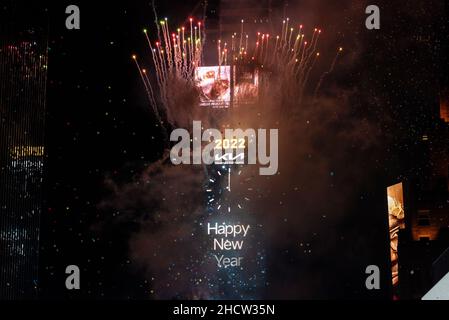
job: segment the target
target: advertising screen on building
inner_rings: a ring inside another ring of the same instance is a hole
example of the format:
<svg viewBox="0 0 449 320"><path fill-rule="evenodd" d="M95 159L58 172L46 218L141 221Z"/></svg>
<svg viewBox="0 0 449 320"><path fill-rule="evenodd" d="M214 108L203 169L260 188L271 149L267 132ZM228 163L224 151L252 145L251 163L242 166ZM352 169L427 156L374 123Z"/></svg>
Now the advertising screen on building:
<svg viewBox="0 0 449 320"><path fill-rule="evenodd" d="M231 94L230 66L209 66L207 67L198 67L196 70L196 81L200 96L200 106L207 106L217 108L226 108L230 106Z"/></svg>
<svg viewBox="0 0 449 320"><path fill-rule="evenodd" d="M235 73L234 102L237 105L253 104L257 102L258 97L259 83L259 75L257 69L247 70L243 69L239 70L237 69Z"/></svg>
<svg viewBox="0 0 449 320"><path fill-rule="evenodd" d="M398 257L398 240L399 230L405 228L404 213L403 187L402 183L398 183L387 188L388 211L389 217L390 248L392 279L393 286L397 286L399 278L398 277L399 270L398 269Z"/></svg>

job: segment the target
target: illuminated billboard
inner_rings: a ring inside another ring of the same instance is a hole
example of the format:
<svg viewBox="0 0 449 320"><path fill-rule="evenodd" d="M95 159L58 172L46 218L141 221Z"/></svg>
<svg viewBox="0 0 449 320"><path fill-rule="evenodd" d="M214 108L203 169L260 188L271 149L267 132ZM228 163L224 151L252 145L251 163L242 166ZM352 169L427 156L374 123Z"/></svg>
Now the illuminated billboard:
<svg viewBox="0 0 449 320"><path fill-rule="evenodd" d="M259 91L259 75L257 69L237 68L237 71L234 67L234 77L235 81L234 92L234 97L233 102L237 105L253 104L257 102Z"/></svg>
<svg viewBox="0 0 449 320"><path fill-rule="evenodd" d="M200 106L207 106L217 108L226 108L230 106L231 95L230 66L211 66L207 67L200 67L196 68L196 83L200 96Z"/></svg>
<svg viewBox="0 0 449 320"><path fill-rule="evenodd" d="M397 184L387 187L388 212L389 222L390 245L390 249L392 280L393 287L397 286L399 278L398 279L399 271L398 242L399 229L405 229L404 211L403 188L402 182Z"/></svg>
<svg viewBox="0 0 449 320"><path fill-rule="evenodd" d="M231 66L209 66L207 67L197 67L195 73L196 84L200 97L200 106L206 106L216 108L229 108L231 105L235 107L257 103L259 95L259 73L256 68L249 66L232 66L232 82L231 79Z"/></svg>

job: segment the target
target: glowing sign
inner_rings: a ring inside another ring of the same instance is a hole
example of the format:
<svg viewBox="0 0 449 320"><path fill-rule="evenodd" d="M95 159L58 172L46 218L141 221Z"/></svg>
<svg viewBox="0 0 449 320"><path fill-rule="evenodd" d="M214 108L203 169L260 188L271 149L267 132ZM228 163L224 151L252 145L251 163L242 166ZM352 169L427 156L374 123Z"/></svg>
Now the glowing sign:
<svg viewBox="0 0 449 320"><path fill-rule="evenodd" d="M387 188L388 211L389 215L389 222L390 244L390 249L392 280L393 286L397 286L398 282L399 267L398 252L398 238L399 230L405 228L404 214L403 188L402 183L398 183Z"/></svg>
<svg viewBox="0 0 449 320"><path fill-rule="evenodd" d="M209 67L197 67L195 77L200 96L200 106L208 106L218 108L229 108L231 96L230 75L230 66L213 66Z"/></svg>
<svg viewBox="0 0 449 320"><path fill-rule="evenodd" d="M218 139L214 140L215 145L215 149L221 149L225 152L223 155L215 154L215 159L214 163L219 164L244 164L245 156L245 138L240 138L238 139ZM236 153L234 156L234 150L232 149L236 149Z"/></svg>
<svg viewBox="0 0 449 320"><path fill-rule="evenodd" d="M236 162L245 160L245 148L247 151L248 155L246 164L256 164L257 162L262 165L259 169L260 175L273 175L277 173L278 169L278 129L266 129L258 128L256 135L256 130L250 128L243 130L239 128L235 129L228 128L224 129L224 139L221 130L212 128L206 129L202 132L203 128L200 121L194 120L192 124L192 138L189 131L183 128L178 128L173 130L170 135L170 141L177 142L170 150L170 160L174 165L187 164L204 164ZM207 142L206 146L202 147L202 142ZM269 141L267 141L267 130L268 132Z"/></svg>
<svg viewBox="0 0 449 320"><path fill-rule="evenodd" d="M10 152L12 159L16 159L35 156L40 157L44 155L44 147L42 146L15 146L10 149Z"/></svg>

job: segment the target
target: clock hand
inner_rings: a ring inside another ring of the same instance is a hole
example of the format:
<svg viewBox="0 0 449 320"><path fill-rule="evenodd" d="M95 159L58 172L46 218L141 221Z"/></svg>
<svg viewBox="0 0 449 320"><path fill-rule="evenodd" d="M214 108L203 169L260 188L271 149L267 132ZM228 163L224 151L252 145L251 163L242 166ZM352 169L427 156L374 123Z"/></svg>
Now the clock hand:
<svg viewBox="0 0 449 320"><path fill-rule="evenodd" d="M230 175L231 169L229 166L228 171L228 191L231 192L231 188Z"/></svg>

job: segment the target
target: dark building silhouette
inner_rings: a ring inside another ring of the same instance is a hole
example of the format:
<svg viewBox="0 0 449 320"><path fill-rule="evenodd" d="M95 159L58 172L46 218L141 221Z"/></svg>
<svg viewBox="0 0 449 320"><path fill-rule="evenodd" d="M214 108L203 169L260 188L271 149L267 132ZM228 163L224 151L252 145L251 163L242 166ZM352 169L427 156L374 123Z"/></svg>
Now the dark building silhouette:
<svg viewBox="0 0 449 320"><path fill-rule="evenodd" d="M286 0L209 0L204 2L206 10L205 12L207 32L206 36L208 40L207 47L212 49L206 51L205 58L206 64L216 64L216 47L218 38L230 42L231 37L235 32L237 40L242 30L241 29L242 20L244 21L243 36L243 43L247 34L254 34L255 30L262 32L271 32L273 29L273 22L279 23L279 21L273 21L274 18L282 18L283 12L288 3Z"/></svg>

